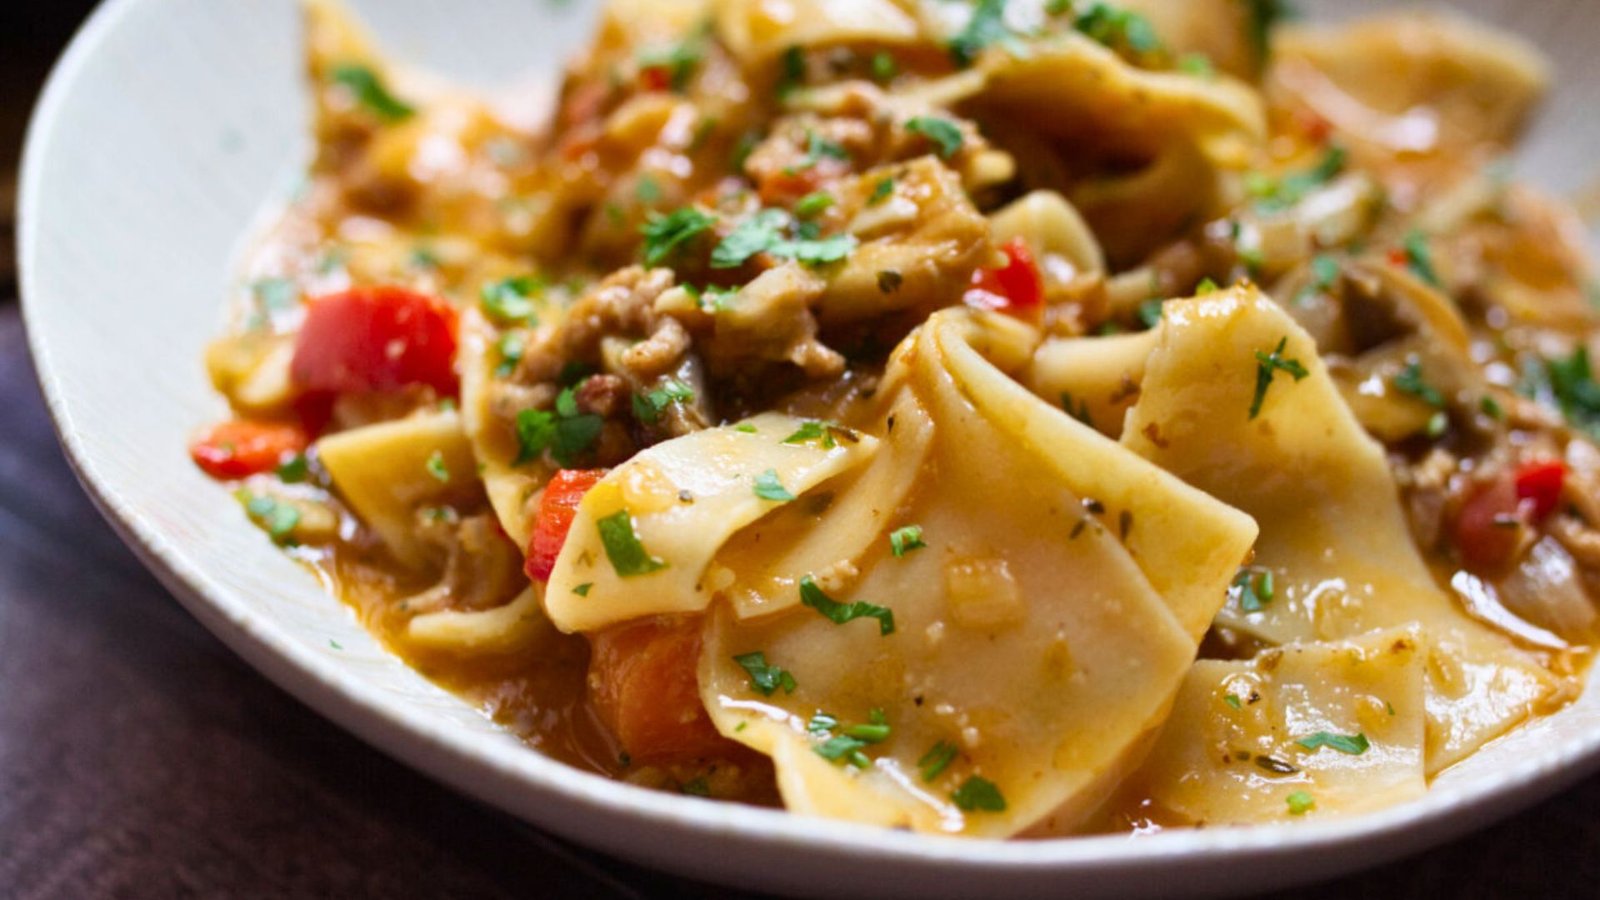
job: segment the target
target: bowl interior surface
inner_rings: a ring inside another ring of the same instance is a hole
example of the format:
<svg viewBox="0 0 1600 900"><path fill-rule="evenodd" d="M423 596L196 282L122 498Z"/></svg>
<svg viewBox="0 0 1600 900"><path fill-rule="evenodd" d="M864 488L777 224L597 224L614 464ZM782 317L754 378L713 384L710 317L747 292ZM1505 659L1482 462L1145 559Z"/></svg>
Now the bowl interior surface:
<svg viewBox="0 0 1600 900"><path fill-rule="evenodd" d="M195 616L256 667L330 718L397 757L493 805L601 849L694 876L772 890L930 896L978 893L1111 895L1158 894L1178 881L1199 891L1266 888L1370 864L1451 836L1556 789L1600 762L1600 692L1519 731L1442 776L1424 799L1370 817L1261 828L1007 844L923 838L638 790L574 771L538 755L380 649L343 606L245 520L233 498L188 463L184 443L192 430L226 412L200 367L202 346L219 331L232 260L266 205L283 197L306 160L307 105L301 82L298 9L293 0L222 4L206 0L109 0L73 43L40 103L27 148L22 190L21 250L25 312L43 387L70 459L107 517ZM560 63L584 45L595 2L366 0L354 4L390 51L401 59L481 87L525 77L553 87ZM1517 164L1524 178L1568 194L1593 183L1598 124L1585 107L1600 87L1600 61L1589 38L1600 31L1600 3L1479 0L1455 5L1530 38L1557 62L1557 86ZM1378 0L1304 2L1309 16L1333 18L1391 6Z"/></svg>

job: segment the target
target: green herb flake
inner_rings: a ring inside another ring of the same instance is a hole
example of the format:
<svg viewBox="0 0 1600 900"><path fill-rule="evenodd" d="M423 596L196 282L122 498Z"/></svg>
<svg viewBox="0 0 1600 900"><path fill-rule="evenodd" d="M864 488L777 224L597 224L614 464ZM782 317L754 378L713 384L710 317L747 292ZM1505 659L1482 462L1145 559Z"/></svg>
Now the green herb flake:
<svg viewBox="0 0 1600 900"><path fill-rule="evenodd" d="M1485 395L1480 400L1480 409L1485 415L1494 420L1503 422L1506 418L1506 414L1500 403L1493 396Z"/></svg>
<svg viewBox="0 0 1600 900"><path fill-rule="evenodd" d="M1311 279L1296 295L1295 300L1296 305L1303 305L1315 295L1328 292L1336 282L1341 272L1338 260L1328 254L1318 254L1312 259L1310 267Z"/></svg>
<svg viewBox="0 0 1600 900"><path fill-rule="evenodd" d="M1407 266L1416 277L1436 289L1443 289L1443 284L1434 265L1427 237L1420 229L1411 229L1404 238L1403 246Z"/></svg>
<svg viewBox="0 0 1600 900"><path fill-rule="evenodd" d="M662 197L662 189L658 181L649 174L644 174L638 177L635 187L635 195L638 202L647 206L659 202Z"/></svg>
<svg viewBox="0 0 1600 900"><path fill-rule="evenodd" d="M797 689L797 684L791 673L775 665L769 665L762 650L733 657L734 661L748 673L752 689L764 696L771 696L781 687L786 694L791 694Z"/></svg>
<svg viewBox="0 0 1600 900"><path fill-rule="evenodd" d="M631 514L625 509L596 521L598 533L607 556L616 574L624 578L642 576L667 568L666 562L649 554L640 541L635 531Z"/></svg>
<svg viewBox="0 0 1600 900"><path fill-rule="evenodd" d="M860 751L867 746L867 742L843 734L832 737L813 748L818 755L831 762L845 761L858 768L868 768L871 760Z"/></svg>
<svg viewBox="0 0 1600 900"><path fill-rule="evenodd" d="M926 548L926 544L923 539L923 529L918 525L908 525L891 532L889 539L893 556L900 558L913 551Z"/></svg>
<svg viewBox="0 0 1600 900"><path fill-rule="evenodd" d="M1403 370L1392 378L1392 383L1396 390L1417 398L1435 408L1443 408L1446 404L1444 396L1435 388L1425 380L1419 360L1410 359Z"/></svg>
<svg viewBox="0 0 1600 900"><path fill-rule="evenodd" d="M1007 807L1005 799L996 785L980 776L974 775L968 777L950 796L960 810L968 812L976 811L1003 812Z"/></svg>
<svg viewBox="0 0 1600 900"><path fill-rule="evenodd" d="M1595 382L1587 348L1579 345L1570 357L1557 357L1546 360L1535 360L1527 366L1524 392L1544 403L1558 408L1573 426L1584 431L1592 438L1600 438L1600 385Z"/></svg>
<svg viewBox="0 0 1600 900"><path fill-rule="evenodd" d="M496 343L496 348L500 361L496 366L494 373L498 378L506 378L513 374L525 353L525 339L522 335L515 332L508 332L501 335Z"/></svg>
<svg viewBox="0 0 1600 900"><path fill-rule="evenodd" d="M803 86L806 79L806 63L803 49L798 46L789 46L780 57L780 73L775 92L780 100L786 99Z"/></svg>
<svg viewBox="0 0 1600 900"><path fill-rule="evenodd" d="M870 67L872 80L881 84L892 81L899 73L900 69L894 57L886 51L879 51L871 57Z"/></svg>
<svg viewBox="0 0 1600 900"><path fill-rule="evenodd" d="M643 394L635 394L632 399L632 404L635 415L643 424L656 425L662 415L671 405L692 403L696 396L694 390L688 385L675 379L667 379L662 385Z"/></svg>
<svg viewBox="0 0 1600 900"><path fill-rule="evenodd" d="M1092 428L1093 424L1089 408L1086 400L1079 400L1075 407L1073 395L1068 392L1061 392L1060 401L1062 408L1065 412L1085 425Z"/></svg>
<svg viewBox="0 0 1600 900"><path fill-rule="evenodd" d="M1303 790L1298 790L1286 796L1286 804L1291 815L1302 815L1315 808L1315 800L1311 794Z"/></svg>
<svg viewBox="0 0 1600 900"><path fill-rule="evenodd" d="M1154 329L1160 324L1164 302L1161 298L1153 298L1144 301L1138 306L1137 314L1140 321L1147 329Z"/></svg>
<svg viewBox="0 0 1600 900"><path fill-rule="evenodd" d="M947 160L959 153L964 143L964 137L959 127L951 121L941 118L926 116L918 116L907 121L904 128L909 132L921 135L936 145L939 157Z"/></svg>
<svg viewBox="0 0 1600 900"><path fill-rule="evenodd" d="M768 469L756 477L753 490L756 496L764 500L776 502L790 502L797 498L783 486L775 469Z"/></svg>
<svg viewBox="0 0 1600 900"><path fill-rule="evenodd" d="M684 207L667 214L651 213L640 229L644 238L643 253L646 264L653 266L659 265L680 251L683 246L711 229L717 222L716 216L691 207Z"/></svg>
<svg viewBox="0 0 1600 900"><path fill-rule="evenodd" d="M1233 709L1238 710L1242 708L1241 700L1238 695L1230 693L1224 696L1224 702Z"/></svg>
<svg viewBox="0 0 1600 900"><path fill-rule="evenodd" d="M1149 54L1162 50L1162 45L1151 22L1139 13L1100 2L1090 2L1075 16L1074 28L1095 41L1113 49L1128 51L1137 54Z"/></svg>
<svg viewBox="0 0 1600 900"><path fill-rule="evenodd" d="M430 476L441 483L448 483L451 477L441 450L435 449L427 459L425 463L425 469Z"/></svg>
<svg viewBox="0 0 1600 900"><path fill-rule="evenodd" d="M959 754L956 746L941 739L933 745L916 763L921 775L922 780L926 783L930 783L943 773Z"/></svg>
<svg viewBox="0 0 1600 900"><path fill-rule="evenodd" d="M842 429L834 423L817 420L810 420L803 423L797 430L781 442L785 444L800 444L815 443L824 449L831 449L837 446L835 431Z"/></svg>
<svg viewBox="0 0 1600 900"><path fill-rule="evenodd" d="M1344 171L1348 158L1348 151L1336 144L1329 147L1319 162L1307 170L1291 173L1276 179L1256 173L1246 180L1246 189L1255 197L1257 208L1265 212L1279 212L1297 205L1312 191L1330 182Z"/></svg>
<svg viewBox="0 0 1600 900"><path fill-rule="evenodd" d="M747 423L741 423L735 426L735 430L738 432L748 434L754 434L758 433L758 429L754 425Z"/></svg>
<svg viewBox="0 0 1600 900"><path fill-rule="evenodd" d="M802 604L815 610L834 623L841 625L859 618L873 618L879 621L880 636L889 636L895 629L893 612L888 608L864 602L841 603L828 596L815 582L812 576L808 575L801 579L799 589Z"/></svg>
<svg viewBox="0 0 1600 900"><path fill-rule="evenodd" d="M894 192L896 184L895 179L887 177L877 182L867 200L867 206L874 206L886 199Z"/></svg>
<svg viewBox="0 0 1600 900"><path fill-rule="evenodd" d="M675 92L683 92L704 57L704 50L699 34L670 47L648 50L641 53L638 60L641 70L659 70L665 74L668 86Z"/></svg>
<svg viewBox="0 0 1600 900"><path fill-rule="evenodd" d="M1179 71L1189 75L1209 81L1216 78L1216 68L1210 57L1200 53L1189 53L1179 58L1177 66Z"/></svg>
<svg viewBox="0 0 1600 900"><path fill-rule="evenodd" d="M263 309L270 312L287 310L295 305L299 298L299 289L296 283L288 278L276 277L257 279L250 286L251 293Z"/></svg>
<svg viewBox="0 0 1600 900"><path fill-rule="evenodd" d="M1310 374L1299 361L1294 359L1285 359L1282 355L1286 347L1287 337L1283 337L1271 354L1255 351L1255 358L1257 362L1257 380L1253 399L1249 412L1249 419L1253 420L1257 418L1264 403L1265 398L1277 372L1281 371L1291 375L1294 381L1299 382Z"/></svg>
<svg viewBox="0 0 1600 900"><path fill-rule="evenodd" d="M1274 599L1275 593L1273 572L1265 570L1258 570L1247 567L1241 569L1230 586L1230 593L1236 600L1241 611L1247 613L1259 612Z"/></svg>
<svg viewBox="0 0 1600 900"><path fill-rule="evenodd" d="M582 597L587 597L592 589L593 587L593 582L580 584L574 587L572 592L576 595Z"/></svg>
<svg viewBox="0 0 1600 900"><path fill-rule="evenodd" d="M537 306L532 299L544 288L537 278L526 276L518 276L484 284L480 290L480 304L485 313L495 320L503 323L521 325L532 325L537 323Z"/></svg>
<svg viewBox="0 0 1600 900"><path fill-rule="evenodd" d="M711 256L711 266L718 269L737 268L759 253L768 251L782 239L782 231L789 221L788 213L777 209L764 209L741 222L716 246Z"/></svg>
<svg viewBox="0 0 1600 900"><path fill-rule="evenodd" d="M309 461L304 453L296 453L280 462L274 471L278 478L285 483L301 483L307 481L309 477Z"/></svg>
<svg viewBox="0 0 1600 900"><path fill-rule="evenodd" d="M575 398L575 389L569 386L558 395L555 412L535 409L522 410L517 415L514 424L520 450L513 464L520 465L532 461L547 449L562 467L569 468L593 445L603 427L604 422L601 416L579 412Z"/></svg>
<svg viewBox="0 0 1600 900"><path fill-rule="evenodd" d="M1326 747L1348 755L1361 755L1370 748L1370 742L1364 734L1344 735L1320 731L1298 739L1294 742L1301 747L1310 750Z"/></svg>
<svg viewBox="0 0 1600 900"><path fill-rule="evenodd" d="M991 45L1011 39L1011 33L1004 20L1006 0L978 0L974 7L972 15L964 29L949 41L948 50L953 62L959 67L965 68L971 65L982 51Z"/></svg>
<svg viewBox="0 0 1600 900"><path fill-rule="evenodd" d="M1195 297L1207 296L1218 292L1220 288L1216 282L1209 277L1202 279L1195 289Z"/></svg>
<svg viewBox="0 0 1600 900"><path fill-rule="evenodd" d="M253 495L242 489L237 496L244 502L247 513L253 521L266 530L275 543L282 545L289 545L293 543L292 536L301 519L300 509L291 503L279 501L272 497L263 495Z"/></svg>
<svg viewBox="0 0 1600 900"><path fill-rule="evenodd" d="M382 121L391 124L403 121L413 116L416 109L393 95L378 75L369 67L357 64L343 64L333 69L329 80L349 90L358 103Z"/></svg>
<svg viewBox="0 0 1600 900"><path fill-rule="evenodd" d="M803 197L796 203L794 211L797 216L804 218L810 218L815 217L834 205L836 201L833 195L825 191L816 191Z"/></svg>

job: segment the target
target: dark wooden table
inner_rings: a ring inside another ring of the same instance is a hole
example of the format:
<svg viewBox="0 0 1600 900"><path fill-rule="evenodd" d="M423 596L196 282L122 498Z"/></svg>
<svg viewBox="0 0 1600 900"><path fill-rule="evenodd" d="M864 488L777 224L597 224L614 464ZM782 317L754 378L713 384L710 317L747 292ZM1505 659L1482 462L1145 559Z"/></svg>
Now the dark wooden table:
<svg viewBox="0 0 1600 900"><path fill-rule="evenodd" d="M564 844L462 798L345 735L244 666L190 618L120 543L91 507L65 465L38 394L13 294L10 236L15 152L35 86L89 0L0 1L0 898L185 897L686 897L735 895L638 869ZM1600 896L1600 779L1593 779L1518 817L1438 850L1349 879L1284 895L1301 900Z"/></svg>

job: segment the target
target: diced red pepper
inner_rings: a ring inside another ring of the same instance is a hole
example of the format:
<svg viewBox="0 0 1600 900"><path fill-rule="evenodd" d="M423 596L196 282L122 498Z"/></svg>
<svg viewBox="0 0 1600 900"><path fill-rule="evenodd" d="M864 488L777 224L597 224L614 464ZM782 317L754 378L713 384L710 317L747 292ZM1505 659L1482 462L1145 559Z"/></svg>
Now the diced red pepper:
<svg viewBox="0 0 1600 900"><path fill-rule="evenodd" d="M708 717L699 693L698 672L702 624L696 620L679 621L648 619L616 626L591 636L592 652L589 671L590 698L597 715L635 762L654 763L682 762L705 757L723 757L738 752L738 747L718 733Z"/></svg>
<svg viewBox="0 0 1600 900"><path fill-rule="evenodd" d="M197 436L190 445L190 454L195 463L210 476L222 480L235 480L270 471L292 456L305 450L309 441L305 430L296 424L243 419L234 419L217 424Z"/></svg>
<svg viewBox="0 0 1600 900"><path fill-rule="evenodd" d="M1535 522L1541 521L1557 510L1567 470L1565 464L1559 461L1544 460L1527 462L1518 467L1514 476L1515 490L1518 499L1531 505L1531 514Z"/></svg>
<svg viewBox="0 0 1600 900"><path fill-rule="evenodd" d="M303 391L343 393L393 391L416 385L427 385L445 397L457 394L459 383L454 367L457 344L457 314L453 308L441 300L404 288L389 286L357 288L315 299L308 305L305 321L297 339L290 376Z"/></svg>
<svg viewBox="0 0 1600 900"><path fill-rule="evenodd" d="M564 469L557 472L545 488L527 552L525 570L530 579L547 582L568 534L583 496L606 475L606 470L582 470Z"/></svg>
<svg viewBox="0 0 1600 900"><path fill-rule="evenodd" d="M964 298L965 304L978 308L1003 312L1027 321L1037 322L1042 314L1044 293L1041 273L1024 238L1016 237L1001 247L1007 258L1007 263L1000 268L980 269L974 272L971 285Z"/></svg>
<svg viewBox="0 0 1600 900"><path fill-rule="evenodd" d="M1512 479L1503 477L1480 487L1470 495L1457 514L1454 526L1455 544L1466 567L1480 574L1493 574L1503 571L1510 563L1519 546L1525 521L1519 513L1518 493Z"/></svg>
<svg viewBox="0 0 1600 900"><path fill-rule="evenodd" d="M640 84L645 90L655 92L663 92L669 90L672 85L672 76L667 66L661 65L655 65L642 68L639 73Z"/></svg>

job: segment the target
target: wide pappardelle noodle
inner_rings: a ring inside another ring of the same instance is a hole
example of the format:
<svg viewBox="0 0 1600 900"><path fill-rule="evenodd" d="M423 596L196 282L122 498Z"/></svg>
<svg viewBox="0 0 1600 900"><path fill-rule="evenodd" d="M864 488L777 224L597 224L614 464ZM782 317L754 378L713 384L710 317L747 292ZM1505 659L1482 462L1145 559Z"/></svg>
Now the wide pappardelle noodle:
<svg viewBox="0 0 1600 900"><path fill-rule="evenodd" d="M1439 772L1579 692L1600 598L1600 393L1588 357L1598 342L1581 227L1565 208L1508 179L1504 158L1549 79L1544 62L1521 43L1457 18L1404 11L1340 28L1274 24L1274 2L1147 0L1122 4L1018 0L613 0L590 47L569 65L547 122L391 65L336 6L307 6L316 144L309 179L249 259L235 326L206 359L237 417L196 438L196 461L236 486L248 516L326 576L392 650L558 759L642 785L917 831L999 837L1268 822L1360 812L1417 797Z"/></svg>

